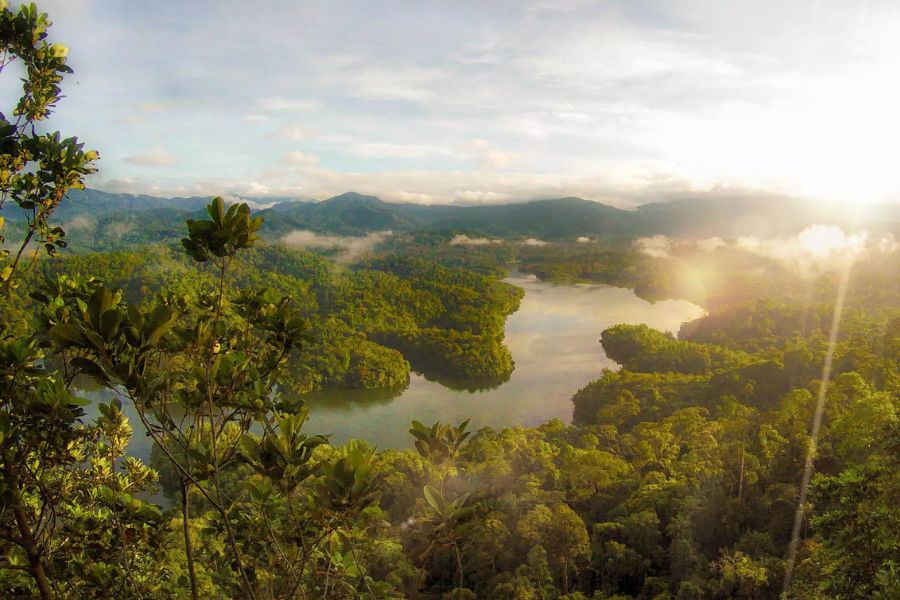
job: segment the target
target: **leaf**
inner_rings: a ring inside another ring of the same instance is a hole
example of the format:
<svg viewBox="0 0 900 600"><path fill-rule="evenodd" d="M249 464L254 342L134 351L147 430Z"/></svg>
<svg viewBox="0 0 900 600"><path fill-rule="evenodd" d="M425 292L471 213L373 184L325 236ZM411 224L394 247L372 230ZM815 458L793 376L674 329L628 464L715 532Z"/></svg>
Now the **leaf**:
<svg viewBox="0 0 900 600"><path fill-rule="evenodd" d="M87 342L80 330L73 325L68 323L60 323L50 328L49 333L54 342L61 347L82 346Z"/></svg>
<svg viewBox="0 0 900 600"><path fill-rule="evenodd" d="M456 498L452 503L453 509L459 509L465 504L469 497L470 493L465 493Z"/></svg>
<svg viewBox="0 0 900 600"><path fill-rule="evenodd" d="M220 197L215 197L211 203L207 207L207 211L214 223L221 225L223 222L225 214L224 207L224 200Z"/></svg>
<svg viewBox="0 0 900 600"><path fill-rule="evenodd" d="M147 341L154 342L158 340L161 335L167 331L174 321L175 313L172 309L164 305L158 305L152 312L150 316L147 332Z"/></svg>
<svg viewBox="0 0 900 600"><path fill-rule="evenodd" d="M109 377L103 369L98 364L91 360L83 357L73 357L70 364L79 369L84 373L104 383L109 383Z"/></svg>
<svg viewBox="0 0 900 600"><path fill-rule="evenodd" d="M113 341L118 335L120 326L123 319L122 315L118 310L112 309L113 310L108 310L101 314L99 331L100 335L108 341Z"/></svg>
<svg viewBox="0 0 900 600"><path fill-rule="evenodd" d="M7 413L0 413L0 444L4 441L11 431L11 427L9 419Z"/></svg>
<svg viewBox="0 0 900 600"><path fill-rule="evenodd" d="M443 508L444 504L443 500L440 496L439 492L430 486L425 485L423 489L423 494L426 501L436 513L443 516L444 513Z"/></svg>

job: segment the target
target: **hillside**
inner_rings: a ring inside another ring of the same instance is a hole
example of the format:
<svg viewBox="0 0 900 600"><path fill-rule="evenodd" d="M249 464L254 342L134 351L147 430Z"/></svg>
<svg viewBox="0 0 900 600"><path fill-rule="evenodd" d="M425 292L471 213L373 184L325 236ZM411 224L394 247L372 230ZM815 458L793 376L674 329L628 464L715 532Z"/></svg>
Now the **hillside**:
<svg viewBox="0 0 900 600"><path fill-rule="evenodd" d="M691 198L663 203L648 203L630 211L575 197L493 205L427 205L388 202L374 196L350 192L321 201L294 201L288 198L257 198L258 205L275 204L258 212L266 220L266 235L275 239L300 228L322 234L353 236L388 230L396 232L439 230L503 238L536 238L549 241L573 241L578 238L630 238L660 234L675 237L735 237L739 235L775 236L791 234L815 223L843 225L849 229L864 228L873 233L900 231L900 207L893 205L873 206L853 220L833 206L777 197L761 198L742 196L720 199ZM186 217L202 214L202 206L209 200L201 197L165 198L146 195L118 194L89 189L71 192L57 213L75 246L99 249L168 239Z"/></svg>

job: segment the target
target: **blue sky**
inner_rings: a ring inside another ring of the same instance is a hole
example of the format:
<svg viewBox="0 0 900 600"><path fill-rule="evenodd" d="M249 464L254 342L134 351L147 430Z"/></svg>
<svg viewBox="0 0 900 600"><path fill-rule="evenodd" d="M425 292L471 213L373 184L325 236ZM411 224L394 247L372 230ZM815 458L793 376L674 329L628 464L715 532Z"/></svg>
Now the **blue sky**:
<svg viewBox="0 0 900 600"><path fill-rule="evenodd" d="M101 171L90 184L101 189L171 195L216 194L324 197L352 189L400 201L481 203L574 195L625 206L691 194L780 193L855 202L896 200L900 191L900 127L896 120L900 91L900 9L895 2L729 1L426 1L314 2L47 0L38 3L55 21L52 38L70 47L70 63L77 72L64 83L65 98L51 124L102 152ZM7 75L0 86L5 105L12 103L15 92Z"/></svg>

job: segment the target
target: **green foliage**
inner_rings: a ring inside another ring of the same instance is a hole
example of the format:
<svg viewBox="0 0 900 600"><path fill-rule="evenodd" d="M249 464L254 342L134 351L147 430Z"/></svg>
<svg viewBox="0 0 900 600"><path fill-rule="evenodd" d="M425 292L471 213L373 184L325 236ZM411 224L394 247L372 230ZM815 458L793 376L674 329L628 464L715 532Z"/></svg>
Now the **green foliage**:
<svg viewBox="0 0 900 600"><path fill-rule="evenodd" d="M731 367L740 366L749 362L749 357L744 354L730 351L714 345L705 345L694 342L676 340L670 335L656 331L645 325L617 325L604 331L601 340L606 355L630 371L643 372L674 372L690 374L699 374Z"/></svg>
<svg viewBox="0 0 900 600"><path fill-rule="evenodd" d="M48 30L52 23L46 14L39 11L34 4L22 4L17 11L11 10L5 2L0 8L0 71L10 63L16 61L22 64L25 75L22 79L22 95L9 118L0 112L0 209L6 207L8 201L22 211L14 217L24 222L24 232L11 238L19 249L10 261L6 250L0 251L0 291L6 292L15 285L15 276L21 265L20 258L33 241L36 245L35 254L42 248L51 256L60 248L66 248L65 232L62 228L51 224L50 219L70 189L84 188L84 176L96 171L93 165L100 155L95 151L86 151L76 137L63 138L59 132L39 133L39 125L49 117L62 97L61 85L64 75L73 73L66 63L68 50L64 45L48 41ZM0 242L6 241L4 229L5 220L0 216Z"/></svg>
<svg viewBox="0 0 900 600"><path fill-rule="evenodd" d="M207 208L210 220L187 219L189 236L181 241L189 256L198 262L204 262L213 257L220 259L234 256L237 251L250 248L258 237L256 233L264 222L260 216L251 219L249 208L246 204L232 204L226 212L223 199L217 196Z"/></svg>

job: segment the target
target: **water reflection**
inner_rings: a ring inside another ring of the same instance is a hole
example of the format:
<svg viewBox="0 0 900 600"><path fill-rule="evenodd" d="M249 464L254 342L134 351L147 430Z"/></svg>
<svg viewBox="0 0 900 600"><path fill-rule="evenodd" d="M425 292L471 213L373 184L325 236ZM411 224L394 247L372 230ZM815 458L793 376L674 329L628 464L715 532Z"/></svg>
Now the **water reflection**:
<svg viewBox="0 0 900 600"><path fill-rule="evenodd" d="M636 297L631 290L593 285L559 286L538 282L525 276L507 279L526 290L520 309L507 320L506 341L517 366L508 381L496 387L474 391L452 389L414 374L407 387L385 401L384 390L327 391L305 396L310 400L310 431L333 434L333 441L340 443L350 438L364 438L380 447L401 447L411 444L407 430L412 419L430 422L438 419L451 422L471 418L473 427L500 427L521 424L531 427L557 417L569 423L572 413L571 397L580 388L598 375L603 367L616 367L604 354L598 340L603 329L618 323L644 323L658 329L676 332L683 322L703 315L702 309L688 302L669 300L651 304Z"/></svg>
<svg viewBox="0 0 900 600"><path fill-rule="evenodd" d="M436 382L414 373L408 385L376 390L331 390L302 395L310 408L309 432L333 434L333 442L342 443L351 438L364 438L379 448L410 446L408 430L410 420L457 422L470 417L473 428L488 426L496 428L518 424L534 426L556 417L569 423L572 413L571 396L600 373L603 367L616 367L604 354L598 340L603 329L618 323L645 323L657 329L677 332L682 322L701 316L702 309L688 302L668 300L651 304L639 298L630 290L594 285L557 286L536 281L531 277L514 277L507 280L526 289L520 309L507 320L506 341L517 367L506 383L492 382L482 385L477 382ZM146 461L150 459L151 444L132 406L126 401L123 408L130 419L135 432L128 449L130 453ZM80 395L107 402L114 397L114 393L80 381ZM86 408L90 418L98 412L95 404Z"/></svg>
<svg viewBox="0 0 900 600"><path fill-rule="evenodd" d="M370 406L374 406L387 404L404 393L408 388L408 384L404 385L372 390L359 390L355 389L320 391L299 395L311 410L327 409L335 412L342 411L349 412L353 410L354 406L362 402Z"/></svg>

